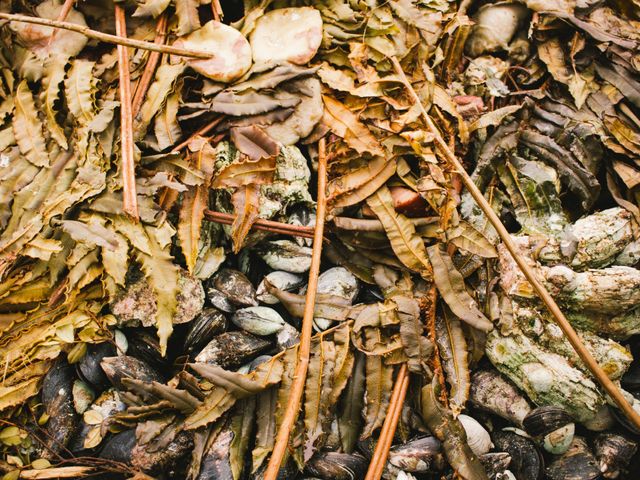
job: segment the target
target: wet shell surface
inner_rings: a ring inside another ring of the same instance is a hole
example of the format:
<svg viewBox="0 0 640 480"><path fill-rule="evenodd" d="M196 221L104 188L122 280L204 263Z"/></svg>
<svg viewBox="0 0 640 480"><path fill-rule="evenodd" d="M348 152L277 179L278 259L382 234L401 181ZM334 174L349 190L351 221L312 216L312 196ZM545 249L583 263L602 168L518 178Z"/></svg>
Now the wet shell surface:
<svg viewBox="0 0 640 480"><path fill-rule="evenodd" d="M221 269L213 278L212 284L214 288L226 296L229 302L236 306L255 306L258 304L255 290L252 284L245 274L237 270L227 269Z"/></svg>
<svg viewBox="0 0 640 480"><path fill-rule="evenodd" d="M309 270L311 263L311 258L312 248L301 246L289 240L277 240L275 241L267 242L259 252L262 259L266 262L268 266L276 270L281 270L293 273L302 273Z"/></svg>
<svg viewBox="0 0 640 480"><path fill-rule="evenodd" d="M597 436L593 446L599 469L602 473L604 478L611 479L618 478L623 470L625 470L638 450L637 442L633 441L622 435L611 433L605 433Z"/></svg>
<svg viewBox="0 0 640 480"><path fill-rule="evenodd" d="M549 480L596 480L602 477L595 457L591 451L583 438L575 437L566 453L552 462L546 470L546 475Z"/></svg>
<svg viewBox="0 0 640 480"><path fill-rule="evenodd" d="M232 317L232 322L239 327L248 332L260 336L267 336L279 332L284 326L286 322L278 312L271 308L262 306L243 308L235 312Z"/></svg>
<svg viewBox="0 0 640 480"><path fill-rule="evenodd" d="M355 299L358 293L359 285L357 278L344 267L333 267L320 274L318 278L318 282L317 293L336 296L344 299L352 303ZM328 328L333 324L332 320L327 319L320 317L314 317L314 323L318 330L322 331ZM305 287L301 293L307 292Z"/></svg>
<svg viewBox="0 0 640 480"><path fill-rule="evenodd" d="M490 435L484 427L477 421L473 417L462 414L457 417L466 432L467 442L472 451L477 455L480 456L489 452L493 446Z"/></svg>
<svg viewBox="0 0 640 480"><path fill-rule="evenodd" d="M130 378L148 382L153 381L162 382L163 379L160 373L143 361L131 356L122 355L113 357L105 357L101 363L101 367L115 388L126 389L122 383L123 378Z"/></svg>
<svg viewBox="0 0 640 480"><path fill-rule="evenodd" d="M210 363L215 364L223 368L237 367L241 365L265 350L271 346L271 342L246 332L240 331L223 333L213 338L195 358L196 362Z"/></svg>
<svg viewBox="0 0 640 480"><path fill-rule="evenodd" d="M262 280L257 289L257 299L261 302L271 305L279 303L279 300L274 296L268 292L265 282L267 282L279 289L285 291L292 291L302 286L305 282L305 278L304 276L282 271L275 271L270 273Z"/></svg>
<svg viewBox="0 0 640 480"><path fill-rule="evenodd" d="M191 322L184 341L184 345L186 353L191 353L198 352L216 335L226 330L228 322L225 316L217 308L205 308L199 316Z"/></svg>

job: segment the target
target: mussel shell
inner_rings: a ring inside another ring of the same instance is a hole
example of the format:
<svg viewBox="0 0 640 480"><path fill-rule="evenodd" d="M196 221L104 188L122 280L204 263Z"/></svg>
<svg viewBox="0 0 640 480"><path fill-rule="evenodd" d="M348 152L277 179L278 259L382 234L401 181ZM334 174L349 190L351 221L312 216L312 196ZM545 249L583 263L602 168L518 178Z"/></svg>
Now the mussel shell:
<svg viewBox="0 0 640 480"><path fill-rule="evenodd" d="M112 388L102 393L92 404L89 409L97 411L102 416L103 420L101 429L108 424L109 420L113 415L126 409L126 406L121 399L117 390ZM86 424L83 418L80 422L81 426L79 431L74 437L70 445L71 452L77 453L86 450L84 446L85 440L90 431L97 426Z"/></svg>
<svg viewBox="0 0 640 480"><path fill-rule="evenodd" d="M127 464L131 464L132 453L136 443L136 439L135 430L132 429L115 434L105 441L99 455L100 458L110 460Z"/></svg>
<svg viewBox="0 0 640 480"><path fill-rule="evenodd" d="M230 448L234 435L233 431L229 429L225 429L216 436L215 440L210 446L203 456L201 461L200 470L196 480L208 480L212 479L221 480L234 480L233 472L231 467L230 458Z"/></svg>
<svg viewBox="0 0 640 480"><path fill-rule="evenodd" d="M236 331L232 332L225 332L213 338L195 358L196 362L210 363L215 364L223 368L237 367L251 360L256 356L270 347L272 342L244 331Z"/></svg>
<svg viewBox="0 0 640 480"><path fill-rule="evenodd" d="M529 480L539 480L543 478L544 472L544 460L542 455L534 442L530 439L510 431L501 430L493 433L493 441L496 451L505 452L511 456L511 461L509 469L513 472L518 479Z"/></svg>
<svg viewBox="0 0 640 480"><path fill-rule="evenodd" d="M293 273L303 273L309 270L311 263L311 248L300 246L290 240L277 240L266 242L259 247L258 252L267 265L275 270L281 270Z"/></svg>
<svg viewBox="0 0 640 480"><path fill-rule="evenodd" d="M212 286L225 295L230 303L239 306L254 306L258 305L256 297L256 292L250 280L240 271L229 269L222 269L212 278Z"/></svg>
<svg viewBox="0 0 640 480"><path fill-rule="evenodd" d="M143 329L136 329L128 332L128 345L127 355L137 358L141 360L157 370L162 370L169 365L167 358L162 355L158 338L156 332ZM172 336L169 340L170 344L174 341Z"/></svg>
<svg viewBox="0 0 640 480"><path fill-rule="evenodd" d="M110 385L109 380L100 366L100 363L104 357L109 357L116 354L115 346L109 342L103 342L98 344L89 345L86 353L77 366L79 374L86 382L98 389L104 388Z"/></svg>
<svg viewBox="0 0 640 480"><path fill-rule="evenodd" d="M227 313L231 313L235 311L236 307L231 303L226 295L222 292L212 287L207 289L207 297L210 303L216 308L223 312Z"/></svg>
<svg viewBox="0 0 640 480"><path fill-rule="evenodd" d="M434 437L428 436L413 440L401 445L395 446L390 449L388 460L390 464L406 472L415 473L434 471L441 469L443 466L443 461L441 443Z"/></svg>
<svg viewBox="0 0 640 480"><path fill-rule="evenodd" d="M535 408L523 419L523 425L528 434L534 436L545 435L554 431L568 424L573 422L572 417L561 407L553 405L548 405Z"/></svg>
<svg viewBox="0 0 640 480"><path fill-rule="evenodd" d="M271 305L279 303L279 300L273 295L268 292L265 282L268 282L275 287L284 291L292 291L300 287L304 284L305 280L304 276L283 271L274 271L265 276L257 288L257 298L260 302Z"/></svg>
<svg viewBox="0 0 640 480"><path fill-rule="evenodd" d="M488 411L505 419L517 425L521 425L524 418L531 411L531 407L526 399L515 386L502 375L492 370L481 370L474 373L471 380L470 397L470 401L477 407L483 410Z"/></svg>
<svg viewBox="0 0 640 480"><path fill-rule="evenodd" d="M49 418L46 425L48 435L45 441L49 451L59 452L68 444L79 428L79 417L75 410L72 391L73 383L76 378L74 368L68 364L66 360L58 360L44 377L41 390L41 399Z"/></svg>
<svg viewBox="0 0 640 480"><path fill-rule="evenodd" d="M102 360L101 366L113 386L119 389L126 389L122 383L122 379L127 378L131 378L147 382L155 381L159 382L163 382L162 375L156 370L146 363L134 357L123 355L112 357L107 357Z"/></svg>
<svg viewBox="0 0 640 480"><path fill-rule="evenodd" d="M596 456L600 470L605 478L617 478L622 470L625 470L638 449L637 443L621 435L613 433L604 433L597 436L593 444L595 456Z"/></svg>
<svg viewBox="0 0 640 480"><path fill-rule="evenodd" d="M493 479L502 474L507 470L511 462L511 456L506 452L493 452L481 455L479 458L489 478Z"/></svg>
<svg viewBox="0 0 640 480"><path fill-rule="evenodd" d="M351 454L332 452L319 452L310 459L306 466L305 471L310 474L324 480L359 480L364 478L368 463L364 457L358 454Z"/></svg>
<svg viewBox="0 0 640 480"><path fill-rule="evenodd" d="M188 354L193 354L199 352L216 335L225 331L228 326L228 322L225 316L216 308L205 308L201 314L190 323L184 342L184 351Z"/></svg>
<svg viewBox="0 0 640 480"><path fill-rule="evenodd" d="M232 321L235 325L252 334L260 336L267 336L276 333L282 329L286 322L278 312L271 308L262 306L249 307L238 310L232 315Z"/></svg>
<svg viewBox="0 0 640 480"><path fill-rule="evenodd" d="M554 460L546 469L546 477L550 480L596 480L602 477L595 457L589 449L584 440L579 437L575 437L568 451L560 457Z"/></svg>

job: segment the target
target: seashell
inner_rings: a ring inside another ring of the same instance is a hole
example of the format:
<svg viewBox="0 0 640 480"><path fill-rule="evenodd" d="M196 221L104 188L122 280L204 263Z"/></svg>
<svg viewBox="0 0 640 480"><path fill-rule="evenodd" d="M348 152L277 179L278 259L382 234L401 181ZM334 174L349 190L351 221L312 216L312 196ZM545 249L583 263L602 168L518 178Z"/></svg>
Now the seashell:
<svg viewBox="0 0 640 480"><path fill-rule="evenodd" d="M215 439L204 454L200 466L200 470L196 480L207 480L211 479L228 480L233 480L234 476L232 471L230 455L231 444L234 437L234 433L230 428L226 428L215 436Z"/></svg>
<svg viewBox="0 0 640 480"><path fill-rule="evenodd" d="M304 284L305 280L304 276L282 271L274 271L265 276L257 288L257 299L261 302L271 305L279 303L279 300L274 296L268 292L265 284L265 280L277 288L284 291L291 291L300 287Z"/></svg>
<svg viewBox="0 0 640 480"><path fill-rule="evenodd" d="M256 293L252 284L245 274L239 271L230 269L222 269L212 278L212 286L225 295L230 303L236 306L246 307L247 306L254 306L258 305L256 298Z"/></svg>
<svg viewBox="0 0 640 480"><path fill-rule="evenodd" d="M589 430L598 432L610 429L615 425L616 421L614 416L609 406L605 404L598 410L595 416L587 421L581 422L582 425Z"/></svg>
<svg viewBox="0 0 640 480"><path fill-rule="evenodd" d="M573 441L567 451L563 455L552 462L546 470L546 475L549 480L597 480L602 476L595 457L587 445L584 439L580 437L574 437Z"/></svg>
<svg viewBox="0 0 640 480"><path fill-rule="evenodd" d="M76 367L81 378L91 385L98 389L101 389L110 385L109 380L100 366L100 363L104 357L108 357L116 355L116 350L112 343L108 342L89 345L86 353Z"/></svg>
<svg viewBox="0 0 640 480"><path fill-rule="evenodd" d="M518 30L519 26L529 15L527 8L523 5L509 2L500 2L494 4L486 5L479 9L475 19L476 23L469 37L465 46L465 51L472 57L477 57L486 53L490 53L506 49Z"/></svg>
<svg viewBox="0 0 640 480"><path fill-rule="evenodd" d="M350 271L343 267L333 267L320 274L318 278L318 282L317 293L337 296L345 299L352 303L357 296L359 284L357 279ZM332 320L327 319L320 317L314 317L314 324L318 330L322 331L327 329L333 324ZM301 292L302 293L306 292L306 288Z"/></svg>
<svg viewBox="0 0 640 480"><path fill-rule="evenodd" d="M470 400L476 407L499 416L517 425L521 425L524 418L528 415L531 410L531 406L527 400L514 385L503 376L495 371L491 370L481 370L476 372L472 375L470 393Z"/></svg>
<svg viewBox="0 0 640 480"><path fill-rule="evenodd" d="M73 384L75 380L74 368L64 360L58 360L44 377L41 389L41 399L49 418L46 427L48 434L46 442L47 450L45 454L57 453L67 445L75 434L79 425L78 416L74 407L73 394Z"/></svg>
<svg viewBox="0 0 640 480"><path fill-rule="evenodd" d="M286 322L278 312L271 308L260 306L243 308L235 312L232 317L232 322L239 327L248 332L256 335L263 336L274 334L281 330Z"/></svg>
<svg viewBox="0 0 640 480"><path fill-rule="evenodd" d="M97 427L101 429L109 423L109 419L117 413L124 411L126 409L126 405L122 400L118 391L112 388L107 390L97 397L87 410L89 412L95 412L96 416L102 419L102 425L87 424L83 416L80 430L71 442L70 447L72 452L77 453L87 449L85 442L91 430Z"/></svg>
<svg viewBox="0 0 640 480"><path fill-rule="evenodd" d="M205 308L201 314L189 324L189 328L184 341L184 349L186 353L191 354L198 352L216 335L226 330L228 325L226 317L216 308Z"/></svg>
<svg viewBox="0 0 640 480"><path fill-rule="evenodd" d="M196 357L194 361L199 362L215 364L223 368L237 367L247 362L271 346L271 342L260 337L255 336L247 332L238 331L223 333L213 338Z"/></svg>
<svg viewBox="0 0 640 480"><path fill-rule="evenodd" d="M390 449L388 461L392 465L403 471L412 473L431 472L442 469L444 465L444 459L442 453L441 443L434 437L429 436L413 440L401 445L395 446Z"/></svg>
<svg viewBox="0 0 640 480"><path fill-rule="evenodd" d="M542 480L544 473L544 460L538 448L532 439L526 437L511 431L502 430L493 433L493 440L496 451L505 452L511 456L511 462L509 468L518 479L537 480Z"/></svg>
<svg viewBox="0 0 640 480"><path fill-rule="evenodd" d="M223 312L227 313L231 313L235 311L236 307L231 303L226 295L220 291L212 287L207 289L207 297L210 303L216 308Z"/></svg>
<svg viewBox="0 0 640 480"><path fill-rule="evenodd" d="M157 335L155 330L137 329L129 333L129 347L127 351L127 355L138 359L144 362L150 366L158 370L162 370L168 367L168 363L167 358L162 355Z"/></svg>
<svg viewBox="0 0 640 480"><path fill-rule="evenodd" d="M511 456L506 452L495 452L491 453L486 453L480 456L479 458L486 472L488 477L492 479L504 477L505 473L511 462Z"/></svg>
<svg viewBox="0 0 640 480"><path fill-rule="evenodd" d="M599 468L602 473L604 478L611 479L619 478L620 473L626 469L637 451L638 447L637 443L621 435L612 433L605 433L597 436L593 445Z"/></svg>
<svg viewBox="0 0 640 480"><path fill-rule="evenodd" d="M101 363L101 367L109 379L113 386L119 389L126 389L122 383L122 378L131 378L148 382L152 381L163 382L162 375L144 361L134 357L125 355L111 357L105 357Z"/></svg>
<svg viewBox="0 0 640 480"><path fill-rule="evenodd" d="M95 398L95 394L89 385L81 380L75 380L73 384L72 390L73 400L75 410L78 414L82 414L91 404Z"/></svg>
<svg viewBox="0 0 640 480"><path fill-rule="evenodd" d="M570 415L563 408L556 406L551 405L539 407L531 411L523 421L523 424L528 433L535 437L541 437L543 448L550 453L558 455L566 452L573 439L575 431L575 425Z"/></svg>
<svg viewBox="0 0 640 480"><path fill-rule="evenodd" d="M282 329L277 333L276 338L276 342L279 349L283 350L292 346L300 342L300 336L299 332L291 325L286 322Z"/></svg>
<svg viewBox="0 0 640 480"><path fill-rule="evenodd" d="M358 480L364 478L368 462L364 457L358 454L351 454L332 452L319 452L310 459L306 466L305 471L323 480Z"/></svg>
<svg viewBox="0 0 640 480"><path fill-rule="evenodd" d="M311 258L312 248L301 246L290 240L277 240L266 242L262 245L258 252L261 257L267 264L267 265L275 270L280 270L293 273L302 273L309 270L311 263Z"/></svg>
<svg viewBox="0 0 640 480"><path fill-rule="evenodd" d="M471 450L478 456L480 456L490 451L493 446L490 435L484 427L472 417L462 414L457 417L466 432L467 442Z"/></svg>

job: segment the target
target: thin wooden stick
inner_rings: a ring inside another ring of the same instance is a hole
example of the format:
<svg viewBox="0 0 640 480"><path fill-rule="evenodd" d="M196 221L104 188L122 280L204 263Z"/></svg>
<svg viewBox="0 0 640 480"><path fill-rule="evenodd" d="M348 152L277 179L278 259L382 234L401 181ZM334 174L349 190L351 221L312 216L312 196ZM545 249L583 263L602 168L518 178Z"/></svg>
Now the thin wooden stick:
<svg viewBox="0 0 640 480"><path fill-rule="evenodd" d="M129 47L169 54L192 58L208 59L212 57L211 53L185 49L173 46L160 45L150 42L125 38L93 30L86 26L75 24L74 23L16 14L12 14L0 12L0 19L5 19L10 21L42 25L76 32L99 41Z"/></svg>
<svg viewBox="0 0 640 480"><path fill-rule="evenodd" d="M409 372L406 364L402 364L398 373L392 394L387 415L385 418L377 443L373 453L372 460L369 465L365 480L379 480L383 472L401 414L409 383Z"/></svg>
<svg viewBox="0 0 640 480"><path fill-rule="evenodd" d="M321 138L318 145L318 179L316 221L310 270L300 337L299 350L288 402L268 465L264 475L264 480L276 480L280 467L288 446L290 434L298 416L307 375L310 356L312 330L317 286L321 257L326 209L326 185L327 167L325 138Z"/></svg>
<svg viewBox="0 0 640 480"><path fill-rule="evenodd" d="M60 21L65 21L70 11L73 7L75 0L66 0L62 7L58 15L57 20ZM47 43L50 47L57 33L57 29L54 29Z"/></svg>
<svg viewBox="0 0 640 480"><path fill-rule="evenodd" d="M139 220L136 192L135 175L134 141L133 136L133 118L131 108L131 87L129 65L129 59L127 49L124 45L118 45L117 50L118 58L121 126L121 166L123 185L123 210L128 216L137 221ZM120 37L127 37L125 11L121 5L115 4L115 16L116 34Z"/></svg>
<svg viewBox="0 0 640 480"><path fill-rule="evenodd" d="M132 115L134 119L138 114L154 75L162 54L159 52L151 52L148 59L144 70L139 82L138 82L132 102ZM154 40L154 44L161 45L166 41L167 22L167 16L164 12L158 19L156 27L156 35Z"/></svg>
<svg viewBox="0 0 640 480"><path fill-rule="evenodd" d="M427 126L433 134L437 146L460 175L466 187L499 235L503 243L522 272L550 312L577 354L606 392L615 402L625 415L636 427L640 429L640 416L627 401L618 387L613 383L586 348L548 291L538 279L535 273L518 252L518 250L509 233L453 152L445 142L436 126L428 115L417 94L408 80L397 58L392 55L391 60L401 80L416 102Z"/></svg>
<svg viewBox="0 0 640 480"><path fill-rule="evenodd" d="M222 10L220 5L219 0L211 0L211 2L213 17L215 21L219 22L221 21L221 17L220 13Z"/></svg>
<svg viewBox="0 0 640 480"><path fill-rule="evenodd" d="M289 224L261 219L259 219L253 224L252 229L260 230L308 238L314 238L314 228ZM223 224L230 225L235 221L236 215L213 211L211 210L205 210L205 218L210 221Z"/></svg>
<svg viewBox="0 0 640 480"><path fill-rule="evenodd" d="M172 149L173 152L178 152L186 148L193 139L198 136L204 136L219 124L224 118L224 116L218 116L212 121L208 124L201 128L195 132L187 139Z"/></svg>

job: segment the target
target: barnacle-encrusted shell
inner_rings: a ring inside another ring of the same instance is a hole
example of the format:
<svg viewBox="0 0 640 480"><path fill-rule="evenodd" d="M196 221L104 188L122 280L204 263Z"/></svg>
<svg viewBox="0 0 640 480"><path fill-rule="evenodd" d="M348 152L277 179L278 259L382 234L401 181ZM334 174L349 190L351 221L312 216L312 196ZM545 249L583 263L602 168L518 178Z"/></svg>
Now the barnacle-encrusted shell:
<svg viewBox="0 0 640 480"><path fill-rule="evenodd" d="M495 414L517 425L521 425L522 421L531 410L529 403L516 387L500 374L491 370L482 370L474 373L471 380L470 397L471 402L477 407Z"/></svg>
<svg viewBox="0 0 640 480"><path fill-rule="evenodd" d="M637 442L631 440L621 435L613 433L605 433L597 436L594 442L594 451L597 458L599 468L605 478L610 479L618 478L622 470L625 470L638 448Z"/></svg>

